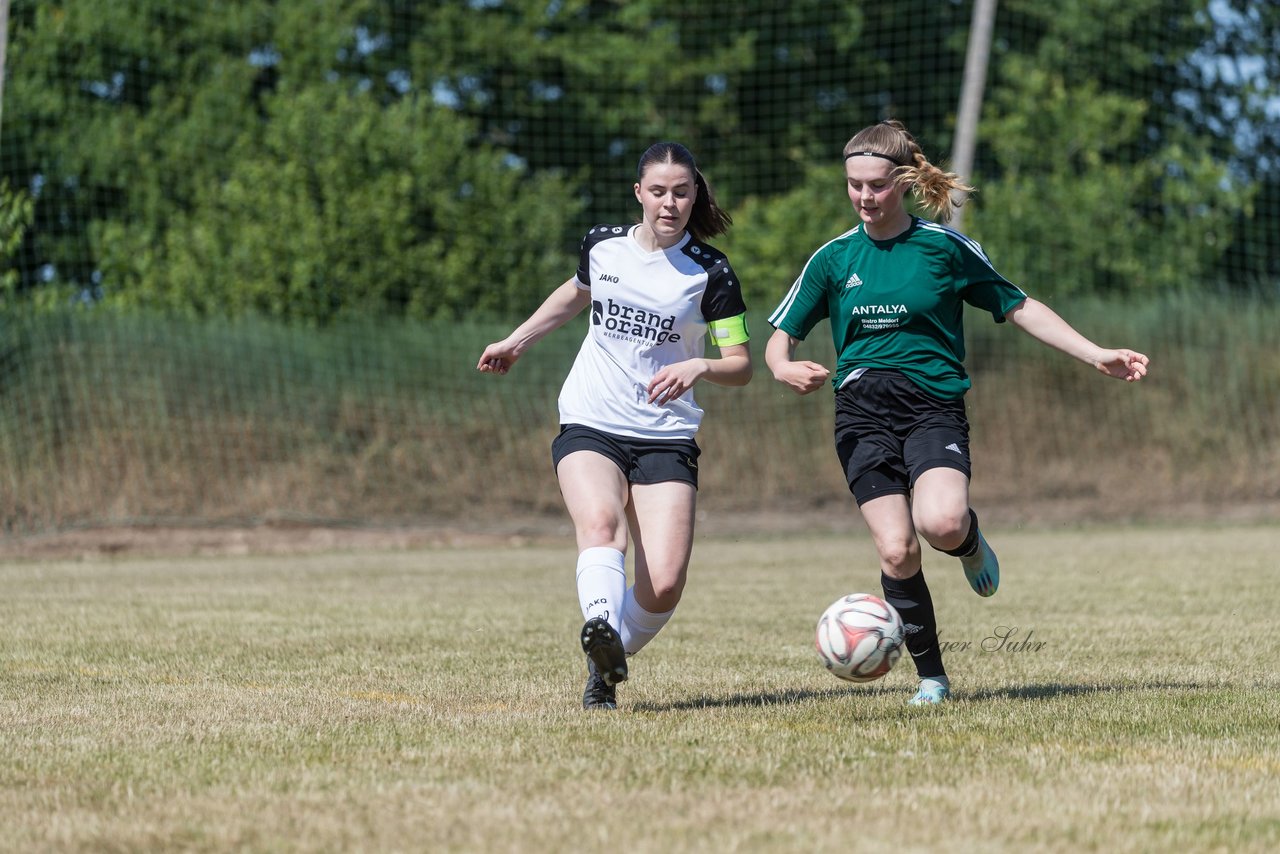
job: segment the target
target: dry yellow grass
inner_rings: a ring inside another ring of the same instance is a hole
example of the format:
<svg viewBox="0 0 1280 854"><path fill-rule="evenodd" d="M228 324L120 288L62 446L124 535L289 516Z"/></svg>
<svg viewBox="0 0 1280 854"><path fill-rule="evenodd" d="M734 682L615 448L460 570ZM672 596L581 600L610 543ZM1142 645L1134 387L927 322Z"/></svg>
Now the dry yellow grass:
<svg viewBox="0 0 1280 854"><path fill-rule="evenodd" d="M838 594L876 588L873 555L863 535L701 540L686 598L668 631L636 659L617 714L583 714L571 546L449 549L275 557L0 563L0 838L18 850L251 850L556 851L606 847L630 851L958 850L963 851L1268 851L1280 846L1280 684L1274 664L1280 641L1274 566L1280 530L1234 527L992 531L1005 568L1004 587L992 601L973 596L948 558L926 557L957 697L943 709L911 710L909 661L873 686L847 686L822 672L809 646L815 616Z"/></svg>

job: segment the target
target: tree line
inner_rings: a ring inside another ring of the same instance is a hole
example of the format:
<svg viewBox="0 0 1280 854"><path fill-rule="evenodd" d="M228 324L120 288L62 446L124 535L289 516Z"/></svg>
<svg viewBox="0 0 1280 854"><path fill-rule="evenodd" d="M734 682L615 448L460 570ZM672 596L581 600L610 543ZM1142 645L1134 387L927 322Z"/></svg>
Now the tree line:
<svg viewBox="0 0 1280 854"><path fill-rule="evenodd" d="M695 152L736 225L723 240L753 305L772 304L815 247L852 224L838 159L842 145L857 128L889 115L906 121L934 161L944 161L951 144L971 7L957 0L907 0L838 4L813 0L741 0L727 8L709 0L245 0L236 3L173 4L165 0L15 0L11 7L0 155L0 302L44 306L76 301L109 306L157 308L194 316L258 314L319 324L354 315L432 319L520 315L574 270L578 238L590 224L634 216L630 190L637 155L656 139L679 139ZM1280 198L1280 6L1265 0L1005 0L999 5L974 176L979 188L965 226L1008 277L1048 295L1140 294L1182 287L1277 287Z"/></svg>

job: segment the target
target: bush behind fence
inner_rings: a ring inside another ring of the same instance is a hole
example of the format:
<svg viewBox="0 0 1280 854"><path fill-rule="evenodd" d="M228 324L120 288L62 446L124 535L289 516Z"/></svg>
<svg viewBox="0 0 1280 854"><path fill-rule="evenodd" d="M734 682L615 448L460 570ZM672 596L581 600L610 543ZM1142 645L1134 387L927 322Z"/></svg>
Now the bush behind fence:
<svg viewBox="0 0 1280 854"><path fill-rule="evenodd" d="M473 367L484 344L506 333L506 324L382 322L314 329L260 319L192 321L152 314L82 310L48 314L11 314L0 320L0 519L9 534L34 533L89 526L286 522L366 525L452 523L560 512L548 447L556 428L555 397L584 333L580 319L541 342L504 378L477 374ZM1143 349L1154 359L1150 377L1135 386L1112 381L980 314L970 314L968 331L975 503L998 503L1033 515L1037 506L1068 501L1080 516L1154 516L1188 501L1220 506L1280 499L1280 307L1271 299L1194 293L1130 302L1080 301L1054 306L1094 341ZM795 511L849 501L832 451L830 391L799 398L770 378L761 358L769 327L759 315L752 324L757 375L744 390L701 385L696 393L707 414L699 440L704 450L701 506L710 512ZM832 364L825 324L801 348L801 355Z"/></svg>

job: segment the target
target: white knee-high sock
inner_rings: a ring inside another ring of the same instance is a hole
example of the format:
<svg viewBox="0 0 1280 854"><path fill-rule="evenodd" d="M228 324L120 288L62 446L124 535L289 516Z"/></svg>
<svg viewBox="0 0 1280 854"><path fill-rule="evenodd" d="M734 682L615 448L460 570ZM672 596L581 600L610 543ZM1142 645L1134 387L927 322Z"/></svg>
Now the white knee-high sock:
<svg viewBox="0 0 1280 854"><path fill-rule="evenodd" d="M674 613L674 609L661 613L650 612L639 605L634 596L634 587L626 590L622 611L621 637L625 652L629 655L635 654L652 640L668 622Z"/></svg>
<svg viewBox="0 0 1280 854"><path fill-rule="evenodd" d="M607 547L591 547L582 551L578 558L576 574L578 595L584 621L597 617L605 618L616 631L621 629L621 613L626 590L625 554L619 550Z"/></svg>

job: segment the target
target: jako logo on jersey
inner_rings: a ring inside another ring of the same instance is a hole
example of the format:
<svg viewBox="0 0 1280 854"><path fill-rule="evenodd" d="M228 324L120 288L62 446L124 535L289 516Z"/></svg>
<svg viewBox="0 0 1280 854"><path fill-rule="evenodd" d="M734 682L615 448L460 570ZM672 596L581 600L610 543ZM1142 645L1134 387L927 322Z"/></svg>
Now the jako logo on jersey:
<svg viewBox="0 0 1280 854"><path fill-rule="evenodd" d="M619 277L617 276L606 273L601 273L598 279L600 281L607 281L613 283L619 283Z"/></svg>
<svg viewBox="0 0 1280 854"><path fill-rule="evenodd" d="M848 279L845 285L845 290L862 285L864 283L856 273Z"/></svg>
<svg viewBox="0 0 1280 854"><path fill-rule="evenodd" d="M608 299L607 306L598 301L592 301L592 321L595 326L603 325L607 331L628 337L644 339L657 344L682 340L680 334L672 331L675 323L675 315L664 316Z"/></svg>

